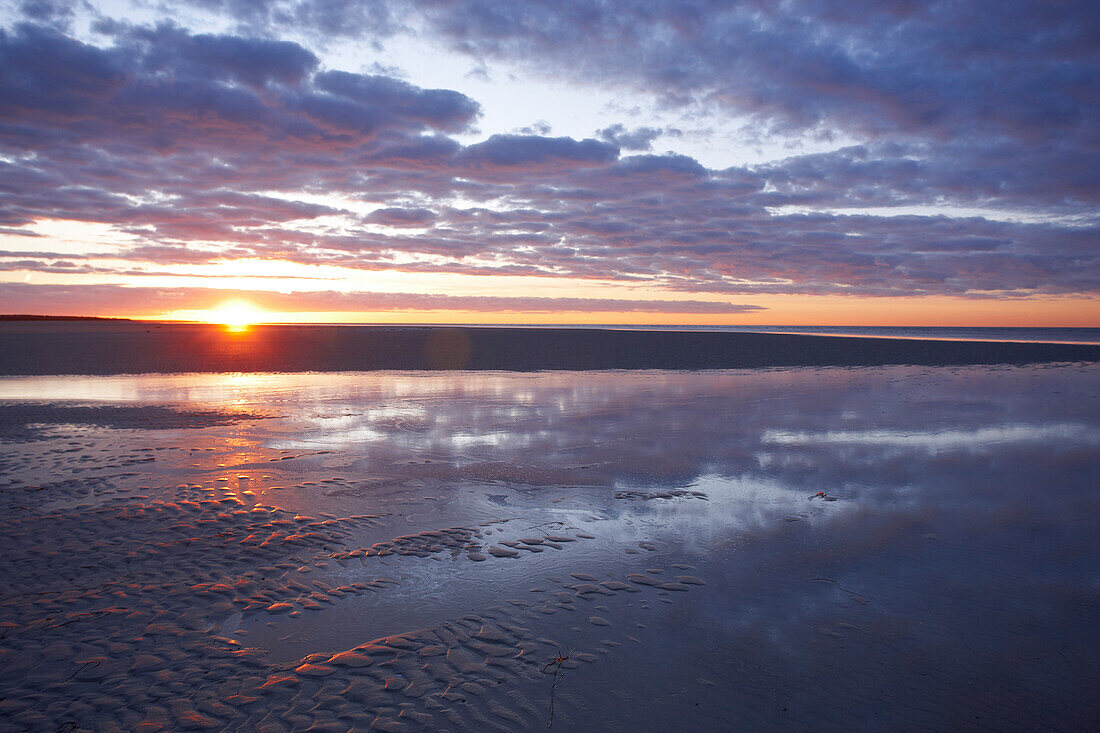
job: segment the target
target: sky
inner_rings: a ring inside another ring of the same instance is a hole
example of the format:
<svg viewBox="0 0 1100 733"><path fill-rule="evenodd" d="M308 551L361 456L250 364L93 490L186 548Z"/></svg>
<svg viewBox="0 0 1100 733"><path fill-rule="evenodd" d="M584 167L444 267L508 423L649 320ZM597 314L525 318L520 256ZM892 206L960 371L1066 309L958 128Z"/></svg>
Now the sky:
<svg viewBox="0 0 1100 733"><path fill-rule="evenodd" d="M623 0L0 0L0 312L162 318L334 322L1100 326L1100 5L1092 1L764 0Z"/></svg>

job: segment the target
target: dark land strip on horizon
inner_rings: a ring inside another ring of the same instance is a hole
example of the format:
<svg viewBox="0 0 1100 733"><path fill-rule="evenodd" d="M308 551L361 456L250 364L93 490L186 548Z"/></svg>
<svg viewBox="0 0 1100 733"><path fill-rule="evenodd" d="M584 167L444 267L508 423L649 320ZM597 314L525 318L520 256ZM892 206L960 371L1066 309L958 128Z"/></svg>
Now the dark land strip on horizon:
<svg viewBox="0 0 1100 733"><path fill-rule="evenodd" d="M210 324L160 324L137 322L94 322L58 324L0 324L0 375L115 374L197 372L281 372L454 369L520 371L555 370L629 370L646 369L685 370L812 366L876 366L902 364L930 366L1100 361L1099 345L903 339L758 333L607 330L562 328L278 325L254 326L238 333Z"/></svg>

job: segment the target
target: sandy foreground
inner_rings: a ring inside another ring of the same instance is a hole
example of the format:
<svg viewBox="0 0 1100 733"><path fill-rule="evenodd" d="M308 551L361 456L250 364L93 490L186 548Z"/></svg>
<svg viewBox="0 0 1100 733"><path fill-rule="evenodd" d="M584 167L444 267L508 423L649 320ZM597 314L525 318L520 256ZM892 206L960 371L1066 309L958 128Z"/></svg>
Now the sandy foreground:
<svg viewBox="0 0 1100 733"><path fill-rule="evenodd" d="M0 730L681 730L1084 729L1099 719L1100 646L1094 629L1100 610L1096 488L1100 483L1100 367L1080 364L1024 367L890 367L681 372L406 372L7 378L0 381L0 594Z"/></svg>

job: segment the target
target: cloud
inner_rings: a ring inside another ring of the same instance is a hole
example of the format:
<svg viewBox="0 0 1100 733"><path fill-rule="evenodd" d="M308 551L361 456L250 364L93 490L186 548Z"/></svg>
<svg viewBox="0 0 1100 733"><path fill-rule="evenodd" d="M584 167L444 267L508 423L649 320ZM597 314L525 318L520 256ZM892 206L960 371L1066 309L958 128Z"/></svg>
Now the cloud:
<svg viewBox="0 0 1100 733"><path fill-rule="evenodd" d="M419 123L423 126L445 131L462 131L478 115L478 107L471 99L457 92L446 90L424 90L403 81L385 76L356 74L340 71L326 71L316 75L313 81L317 88L337 98L346 99L372 110L384 110L387 116L396 123Z"/></svg>
<svg viewBox="0 0 1100 733"><path fill-rule="evenodd" d="M41 23L50 23L63 28L70 27L75 16L75 10L81 3L70 0L59 2L52 0L23 0L19 5L19 11L25 17L33 21Z"/></svg>
<svg viewBox="0 0 1100 733"><path fill-rule="evenodd" d="M234 18L239 22L241 31L268 32L291 28L313 35L318 41L330 37L355 36L365 34L369 37L381 37L390 35L401 28L401 23L393 16L390 3L383 0L193 0L192 5ZM167 3L165 12L177 9L176 3Z"/></svg>
<svg viewBox="0 0 1100 733"><path fill-rule="evenodd" d="M109 252L92 244L78 254L12 255L3 266L7 271L113 273L249 258L367 270L529 276L643 283L676 292L1011 297L1100 292L1097 204L1100 179L1093 99L1076 87L1095 77L1095 55L1082 40L1097 15L1081 9L1080 27L1067 25L1065 10L1009 4L983 26L961 5L884 3L853 11L847 4L798 2L766 7L688 2L621 6L616 13L589 1L519 6L470 0L423 7L423 32L485 59L521 57L594 82L679 92L683 111L709 107L756 116L758 125L807 132L828 124L862 136L861 145L714 171L685 155L646 153L662 129L611 124L586 140L550 135L548 124L474 140L478 102L453 90L421 88L387 73L360 74L324 67L316 51L277 37L278 22L294 22L321 33L328 21L317 3L208 0L201 7L251 24L256 35L195 33L173 24L146 26L100 19L101 45L75 39L52 15L0 31L0 236L33 235L37 221L64 220L108 225L124 236ZM383 36L401 31L411 6L335 4L351 13L343 32ZM1049 90L1034 79L1049 69Z"/></svg>
<svg viewBox="0 0 1100 733"><path fill-rule="evenodd" d="M625 84L664 95L671 103L702 101L793 129L808 130L822 123L870 133L913 132L939 138L999 134L1026 140L1044 139L1054 130L1096 143L1095 120L1097 68L1094 39L1100 26L1100 10L1084 0L1055 3L1008 0L993 14L976 5L939 0L924 3L797 0L779 4L693 0L609 5L598 0L573 0L568 3L510 3L493 0L462 0L451 3L393 4L417 16L458 51L481 57L496 57L588 81Z"/></svg>
<svg viewBox="0 0 1100 733"><path fill-rule="evenodd" d="M429 226L436 220L436 214L432 210L421 208L394 208L390 207L377 210L368 215L365 220L372 223L393 227L422 227Z"/></svg>
<svg viewBox="0 0 1100 733"><path fill-rule="evenodd" d="M663 134L662 130L649 127L640 127L629 131L620 122L597 131L597 137L624 150L647 151L651 149L653 140Z"/></svg>
<svg viewBox="0 0 1100 733"><path fill-rule="evenodd" d="M524 173L566 172L585 167L605 165L617 159L620 150L614 145L592 139L577 140L566 137L553 138L536 135L497 134L490 137L485 141L468 146L457 156L456 163L466 173L474 175L491 175L504 171L517 171Z"/></svg>
<svg viewBox="0 0 1100 733"><path fill-rule="evenodd" d="M198 152L219 154L231 163L245 155L262 156L284 149L325 154L364 152L379 137L387 134L418 135L434 130L459 131L471 124L479 113L476 102L454 91L422 89L393 78L328 71L315 72L317 57L295 44L229 36L191 35L176 27L118 28L115 45L107 49L88 45L41 26L23 25L0 34L0 61L6 70L0 80L0 126L7 148L39 152L80 144L105 154L132 155L138 147L176 156Z"/></svg>
<svg viewBox="0 0 1100 733"><path fill-rule="evenodd" d="M177 26L164 24L151 28L104 20L96 25L100 31L115 36L116 46L120 42L132 47L143 71L153 73L170 69L174 76L226 82L238 82L254 88L262 88L275 83L290 85L302 84L318 67L320 62L315 54L293 42L230 35L192 34Z"/></svg>
<svg viewBox="0 0 1100 733"><path fill-rule="evenodd" d="M763 306L692 300L647 300L580 298L462 296L435 294L323 291L290 293L204 288L158 288L109 285L47 285L23 283L0 283L0 312L11 313L108 315L122 312L165 313L177 310L206 310L230 299L244 299L263 310L277 312L464 311L491 313L549 313L572 312L618 313L737 314L764 310Z"/></svg>
<svg viewBox="0 0 1100 733"><path fill-rule="evenodd" d="M552 131L552 127L546 120L539 120L516 131L521 134L530 135L537 135L548 136Z"/></svg>

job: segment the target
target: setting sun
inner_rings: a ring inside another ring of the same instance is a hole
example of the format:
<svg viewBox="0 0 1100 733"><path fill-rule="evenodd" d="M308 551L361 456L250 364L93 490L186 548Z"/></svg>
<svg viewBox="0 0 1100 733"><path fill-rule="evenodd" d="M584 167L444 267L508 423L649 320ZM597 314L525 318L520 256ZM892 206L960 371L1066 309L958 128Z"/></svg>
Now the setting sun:
<svg viewBox="0 0 1100 733"><path fill-rule="evenodd" d="M260 319L262 311L249 302L240 300L232 300L222 304L208 313L206 320L211 323L223 324L231 331L245 331Z"/></svg>

